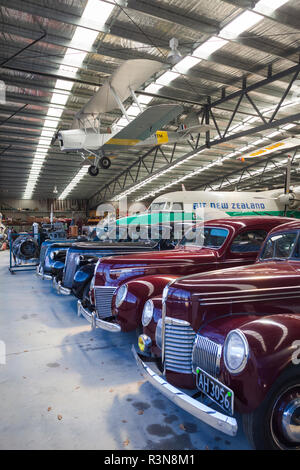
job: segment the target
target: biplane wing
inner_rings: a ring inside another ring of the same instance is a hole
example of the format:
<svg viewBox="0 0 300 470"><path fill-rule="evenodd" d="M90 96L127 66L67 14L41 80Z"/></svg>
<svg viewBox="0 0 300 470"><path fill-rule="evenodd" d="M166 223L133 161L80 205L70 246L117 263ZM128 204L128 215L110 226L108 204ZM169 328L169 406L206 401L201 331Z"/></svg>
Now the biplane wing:
<svg viewBox="0 0 300 470"><path fill-rule="evenodd" d="M133 146L143 142L160 129L174 119L183 112L183 108L181 105L163 104L161 105L151 106L140 114L125 127L104 144L104 149L107 150L118 149L122 146Z"/></svg>
<svg viewBox="0 0 300 470"><path fill-rule="evenodd" d="M123 63L101 87L96 93L83 107L75 116L72 126L73 130L84 127L90 127L89 119L94 119L100 114L106 113L118 107L120 102L123 103L131 94L131 90L135 91L151 77L155 73L162 69L162 63L153 60L143 59L133 59Z"/></svg>

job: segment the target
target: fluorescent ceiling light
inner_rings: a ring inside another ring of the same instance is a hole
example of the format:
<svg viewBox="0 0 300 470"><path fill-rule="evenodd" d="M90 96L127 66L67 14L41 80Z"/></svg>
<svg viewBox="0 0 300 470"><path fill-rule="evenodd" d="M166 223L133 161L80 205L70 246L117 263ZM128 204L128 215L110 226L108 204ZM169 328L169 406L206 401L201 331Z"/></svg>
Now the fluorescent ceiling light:
<svg viewBox="0 0 300 470"><path fill-rule="evenodd" d="M138 115L141 112L138 106L136 105L132 105L126 110L128 115L130 116L134 116L134 117Z"/></svg>
<svg viewBox="0 0 300 470"><path fill-rule="evenodd" d="M96 19L100 18L103 25L104 26L112 11L115 5L103 1L95 0L89 0L83 13L81 18L84 19L89 19L93 21Z"/></svg>
<svg viewBox="0 0 300 470"><path fill-rule="evenodd" d="M77 27L77 28L72 39L72 45L75 44L81 44L82 48L90 49L95 41L99 33L98 32L93 30L89 30L85 28L79 27ZM72 48L73 49L68 49L67 54L73 54L76 58L76 51ZM86 53L84 52L80 52L79 55L84 55L85 57ZM75 64L77 64L77 60L75 58Z"/></svg>
<svg viewBox="0 0 300 470"><path fill-rule="evenodd" d="M63 112L63 108L59 108L49 107L47 114L48 117L52 116L58 118L60 118Z"/></svg>
<svg viewBox="0 0 300 470"><path fill-rule="evenodd" d="M58 125L58 122L56 121L54 121L50 119L45 119L43 126L49 128L51 128L56 129Z"/></svg>
<svg viewBox="0 0 300 470"><path fill-rule="evenodd" d="M261 0L255 5L254 10L260 11L262 9L267 9L270 13L281 7L283 5L289 1L290 0Z"/></svg>
<svg viewBox="0 0 300 470"><path fill-rule="evenodd" d="M156 81L157 84L166 86L180 76L180 74L176 72L172 71L167 71L159 77Z"/></svg>
<svg viewBox="0 0 300 470"><path fill-rule="evenodd" d="M256 13L251 11L247 10L241 14L233 20L220 31L219 35L224 38L233 39L256 24L262 20L262 17Z"/></svg>
<svg viewBox="0 0 300 470"><path fill-rule="evenodd" d="M159 85L155 83L151 83L153 84L148 85L145 89L144 91L146 92L155 94L156 93L162 88L162 85Z"/></svg>
<svg viewBox="0 0 300 470"><path fill-rule="evenodd" d="M200 58L205 59L207 58L217 50L221 48L228 43L228 41L223 39L216 36L213 36L198 47L194 50L192 55L195 57L199 57Z"/></svg>
<svg viewBox="0 0 300 470"><path fill-rule="evenodd" d="M197 58L190 56L186 56L173 67L172 70L179 73L184 74L190 69L195 66L199 64L202 61L198 58Z"/></svg>
<svg viewBox="0 0 300 470"><path fill-rule="evenodd" d="M55 88L64 90L69 91L71 90L73 86L73 82L65 80L58 79L56 82L56 84Z"/></svg>
<svg viewBox="0 0 300 470"><path fill-rule="evenodd" d="M141 105L145 105L152 101L153 97L144 95L139 95L138 100L138 101Z"/></svg>
<svg viewBox="0 0 300 470"><path fill-rule="evenodd" d="M276 131L272 133L267 135L266 137L269 138L275 137L276 136L282 133L280 131Z"/></svg>
<svg viewBox="0 0 300 470"><path fill-rule="evenodd" d="M53 93L51 100L51 103L54 104L54 103L56 104L65 105L67 103L69 96L69 94L67 94Z"/></svg>

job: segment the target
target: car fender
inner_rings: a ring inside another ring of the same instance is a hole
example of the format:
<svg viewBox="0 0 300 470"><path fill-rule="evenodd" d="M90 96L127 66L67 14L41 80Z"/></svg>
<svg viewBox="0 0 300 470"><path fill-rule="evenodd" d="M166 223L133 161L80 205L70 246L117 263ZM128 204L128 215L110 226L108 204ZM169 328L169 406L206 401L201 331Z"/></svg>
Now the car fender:
<svg viewBox="0 0 300 470"><path fill-rule="evenodd" d="M131 331L137 328L141 323L143 309L146 301L161 294L164 288L171 280L176 279L176 276L164 275L157 275L153 276L147 276L138 278L127 282L128 290L126 298L120 306L117 308L115 302L117 291L115 293L112 300L112 311L121 327L122 331Z"/></svg>

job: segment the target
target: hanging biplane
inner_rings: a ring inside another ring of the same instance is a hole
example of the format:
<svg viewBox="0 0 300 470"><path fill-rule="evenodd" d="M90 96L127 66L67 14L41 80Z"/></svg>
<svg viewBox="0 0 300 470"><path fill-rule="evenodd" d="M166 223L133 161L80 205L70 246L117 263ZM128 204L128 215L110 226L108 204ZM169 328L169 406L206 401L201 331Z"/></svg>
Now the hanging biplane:
<svg viewBox="0 0 300 470"><path fill-rule="evenodd" d="M176 132L168 132L161 129L167 124L178 117L183 111L183 106L175 104L164 104L151 106L143 110L134 92L155 73L162 69L162 64L152 60L135 59L124 62L103 85L99 90L76 115L70 130L58 130L52 140L52 144L58 139L60 148L64 152L76 151L80 153L85 163L89 163L89 175L96 176L99 172L99 168L108 169L111 164L109 152L134 146L138 147L155 146L175 142L188 137L193 133L209 130L211 126L200 125L195 113L186 120L186 124L182 124ZM102 128L101 123L101 115L110 111L119 107L128 123L122 130L117 124L111 128ZM140 111L137 117L130 119L123 103L131 96Z"/></svg>

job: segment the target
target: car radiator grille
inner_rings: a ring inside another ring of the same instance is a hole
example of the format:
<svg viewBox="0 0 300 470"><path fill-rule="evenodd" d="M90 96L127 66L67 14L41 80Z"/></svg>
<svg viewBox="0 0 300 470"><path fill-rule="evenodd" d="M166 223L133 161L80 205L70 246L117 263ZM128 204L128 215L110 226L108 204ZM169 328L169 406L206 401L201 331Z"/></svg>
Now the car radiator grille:
<svg viewBox="0 0 300 470"><path fill-rule="evenodd" d="M214 377L217 377L219 374L220 358L221 356L222 346L201 335L197 335L194 342L192 357L192 362L193 372L196 373L197 367L201 368L203 370Z"/></svg>
<svg viewBox="0 0 300 470"><path fill-rule="evenodd" d="M42 246L40 252L40 265L43 266L46 252L47 248L48 250L48 245L44 245L46 246Z"/></svg>
<svg viewBox="0 0 300 470"><path fill-rule="evenodd" d="M165 369L181 373L192 374L192 353L193 345L196 334L189 324L185 325L168 324L168 317L166 317L164 341L164 353Z"/></svg>
<svg viewBox="0 0 300 470"><path fill-rule="evenodd" d="M112 315L111 304L113 295L116 289L115 287L107 287L101 286L103 287L95 287L94 292L95 290L95 300L96 308L99 318L104 318L111 317Z"/></svg>
<svg viewBox="0 0 300 470"><path fill-rule="evenodd" d="M72 286L75 273L76 269L76 263L77 257L80 255L77 253L69 253L68 249L67 254L65 261L65 264L63 274L62 284L64 287L71 288Z"/></svg>

